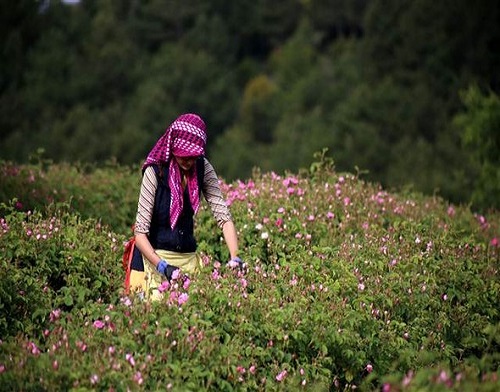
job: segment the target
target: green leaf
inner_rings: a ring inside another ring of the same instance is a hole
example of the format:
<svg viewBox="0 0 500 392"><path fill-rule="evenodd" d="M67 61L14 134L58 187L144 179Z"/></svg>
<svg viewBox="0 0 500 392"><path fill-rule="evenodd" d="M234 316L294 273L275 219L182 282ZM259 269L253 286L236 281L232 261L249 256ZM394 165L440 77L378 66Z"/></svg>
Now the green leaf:
<svg viewBox="0 0 500 392"><path fill-rule="evenodd" d="M72 296L68 295L67 294L64 298L64 304L68 306L72 306L73 304L73 300Z"/></svg>

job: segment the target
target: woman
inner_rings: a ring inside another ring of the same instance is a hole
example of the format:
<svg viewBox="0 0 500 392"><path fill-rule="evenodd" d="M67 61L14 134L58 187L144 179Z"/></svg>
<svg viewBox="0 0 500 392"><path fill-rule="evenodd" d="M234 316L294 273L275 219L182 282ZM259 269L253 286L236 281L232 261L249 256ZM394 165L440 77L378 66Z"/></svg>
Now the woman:
<svg viewBox="0 0 500 392"><path fill-rule="evenodd" d="M169 281L177 269L188 273L195 272L200 265L201 260L196 251L197 245L194 236L194 216L198 211L200 204L200 196L202 191L222 232L231 257L231 264L241 264L238 254L238 243L236 231L230 212L222 195L214 168L205 157L206 135L206 127L204 122L197 114L183 114L172 123L150 152L142 168L143 175L134 230L135 240L135 248L130 269L130 290L140 292L157 300L161 296L156 289L166 277Z"/></svg>

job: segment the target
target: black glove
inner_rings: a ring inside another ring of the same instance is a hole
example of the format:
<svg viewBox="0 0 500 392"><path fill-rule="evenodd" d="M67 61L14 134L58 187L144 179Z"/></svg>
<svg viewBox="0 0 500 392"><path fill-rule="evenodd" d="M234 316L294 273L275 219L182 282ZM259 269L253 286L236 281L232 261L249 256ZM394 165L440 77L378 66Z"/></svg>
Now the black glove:
<svg viewBox="0 0 500 392"><path fill-rule="evenodd" d="M158 264L156 267L156 269L159 273L163 275L170 281L174 272L180 268L173 266L169 265L166 261L162 259Z"/></svg>

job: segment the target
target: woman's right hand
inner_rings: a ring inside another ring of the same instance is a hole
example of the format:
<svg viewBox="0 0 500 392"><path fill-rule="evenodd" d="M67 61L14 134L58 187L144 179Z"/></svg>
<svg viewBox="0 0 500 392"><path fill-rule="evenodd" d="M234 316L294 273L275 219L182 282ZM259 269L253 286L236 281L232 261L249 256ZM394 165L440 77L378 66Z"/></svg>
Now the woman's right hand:
<svg viewBox="0 0 500 392"><path fill-rule="evenodd" d="M166 277L169 282L172 279L173 273L179 269L178 267L174 266L168 264L167 261L162 259L157 265L156 268L157 272L158 272Z"/></svg>

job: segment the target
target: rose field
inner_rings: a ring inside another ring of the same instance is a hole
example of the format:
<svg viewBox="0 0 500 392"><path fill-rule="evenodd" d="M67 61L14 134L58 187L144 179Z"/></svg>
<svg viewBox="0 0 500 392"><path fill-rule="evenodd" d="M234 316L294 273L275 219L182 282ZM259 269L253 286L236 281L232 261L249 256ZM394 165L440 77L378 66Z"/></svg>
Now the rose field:
<svg viewBox="0 0 500 392"><path fill-rule="evenodd" d="M500 212L492 211L475 212L469 206L453 205L436 196L424 196L407 189L389 190L363 180L363 175L337 172L332 161L319 153L310 168L292 174L260 173L257 169L249 180L221 184L238 230L241 256L247 269L236 270L227 265L228 251L206 203L197 217L196 231L204 266L198 275L181 275L162 286L163 300L150 303L124 294L122 255L135 215L140 182L140 169L110 163L103 166L57 164L40 160L24 165L0 161L0 391L136 391L333 391L337 390L422 391L500 391Z"/></svg>

